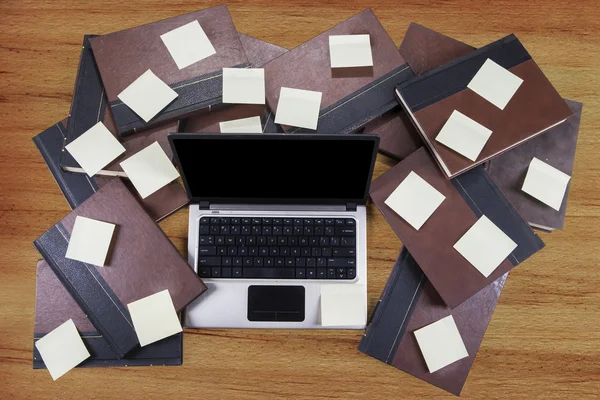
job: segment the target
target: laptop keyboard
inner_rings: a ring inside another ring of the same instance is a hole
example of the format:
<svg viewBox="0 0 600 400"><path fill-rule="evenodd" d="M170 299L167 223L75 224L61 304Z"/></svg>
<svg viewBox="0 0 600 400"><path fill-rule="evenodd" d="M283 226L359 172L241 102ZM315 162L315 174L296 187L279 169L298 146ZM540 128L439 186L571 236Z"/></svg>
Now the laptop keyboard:
<svg viewBox="0 0 600 400"><path fill-rule="evenodd" d="M199 232L198 275L203 278L288 279L321 279L350 280L356 278L356 220L349 218L270 218L204 217L200 219Z"/></svg>

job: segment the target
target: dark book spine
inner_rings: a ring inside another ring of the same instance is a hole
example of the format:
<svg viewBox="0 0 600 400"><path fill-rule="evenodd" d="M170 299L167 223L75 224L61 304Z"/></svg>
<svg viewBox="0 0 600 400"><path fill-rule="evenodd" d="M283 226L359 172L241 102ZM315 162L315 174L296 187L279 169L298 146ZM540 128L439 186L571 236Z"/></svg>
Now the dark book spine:
<svg viewBox="0 0 600 400"><path fill-rule="evenodd" d="M262 119L263 123L262 122L263 133L285 133L279 124L274 123L275 116L271 109L268 106Z"/></svg>

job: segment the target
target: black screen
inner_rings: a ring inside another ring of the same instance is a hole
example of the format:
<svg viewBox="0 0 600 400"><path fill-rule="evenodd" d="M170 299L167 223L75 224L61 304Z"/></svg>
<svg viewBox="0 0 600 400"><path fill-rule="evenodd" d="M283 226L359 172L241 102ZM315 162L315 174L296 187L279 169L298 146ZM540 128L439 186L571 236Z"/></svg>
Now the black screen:
<svg viewBox="0 0 600 400"><path fill-rule="evenodd" d="M332 136L272 135L189 135L171 136L173 147L178 159L180 170L188 187L190 197L195 201L245 201L269 203L280 200L284 202L314 203L350 202L365 203L378 141L377 136L349 135Z"/></svg>

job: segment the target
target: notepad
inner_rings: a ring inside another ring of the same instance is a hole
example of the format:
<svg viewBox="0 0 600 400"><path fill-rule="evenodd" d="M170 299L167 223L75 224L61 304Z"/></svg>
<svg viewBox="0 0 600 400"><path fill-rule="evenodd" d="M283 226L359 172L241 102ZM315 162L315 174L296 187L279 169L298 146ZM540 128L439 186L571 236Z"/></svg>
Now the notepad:
<svg viewBox="0 0 600 400"><path fill-rule="evenodd" d="M471 160L475 161L491 135L492 131L465 115L456 110L454 110L450 117L446 122L434 140L441 143Z"/></svg>
<svg viewBox="0 0 600 400"><path fill-rule="evenodd" d="M71 259L98 266L104 266L110 246L115 228L114 224L104 222L80 216L76 216L73 230L68 245L65 257Z"/></svg>
<svg viewBox="0 0 600 400"><path fill-rule="evenodd" d="M333 35L329 36L329 40L330 60L332 68L357 67L364 67L373 66L373 61L369 34L357 34L355 35Z"/></svg>
<svg viewBox="0 0 600 400"><path fill-rule="evenodd" d="M512 98L522 83L523 80L511 72L496 63L490 59L487 59L466 87L475 92L502 110L503 110Z"/></svg>
<svg viewBox="0 0 600 400"><path fill-rule="evenodd" d="M181 325L168 290L164 290L128 304L127 306L139 341L142 347L183 331Z"/></svg>
<svg viewBox="0 0 600 400"><path fill-rule="evenodd" d="M366 321L366 314L365 291L364 285L350 284L326 284L321 286L321 326L350 326L365 325Z"/></svg>
<svg viewBox="0 0 600 400"><path fill-rule="evenodd" d="M103 168L120 155L125 152L125 148L121 144L105 126L101 121L93 126L72 142L65 146L66 150L72 155L75 160L87 174L91 177L97 173Z"/></svg>
<svg viewBox="0 0 600 400"><path fill-rule="evenodd" d="M223 103L250 104L265 104L265 82L264 69L260 68L223 68Z"/></svg>
<svg viewBox="0 0 600 400"><path fill-rule="evenodd" d="M221 133L262 133L261 117L255 116L251 117L233 120L221 122L219 124Z"/></svg>
<svg viewBox="0 0 600 400"><path fill-rule="evenodd" d="M133 82L117 96L123 103L131 109L146 122L150 121L153 118L176 98L178 94L159 78L149 69L145 72Z"/></svg>
<svg viewBox="0 0 600 400"><path fill-rule="evenodd" d="M522 187L523 191L559 212L566 192L567 186L571 177L561 171L534 157L531 161Z"/></svg>
<svg viewBox="0 0 600 400"><path fill-rule="evenodd" d="M422 353L430 373L435 372L461 359L468 357L468 353L453 317L450 315L413 332Z"/></svg>
<svg viewBox="0 0 600 400"><path fill-rule="evenodd" d="M315 130L317 127L321 101L322 93L320 92L289 88L287 87L281 87L276 113L275 123Z"/></svg>
<svg viewBox="0 0 600 400"><path fill-rule="evenodd" d="M37 341L35 346L39 352L46 367L54 380L56 380L88 358L90 354L82 340L72 319L70 319L56 328Z"/></svg>
<svg viewBox="0 0 600 400"><path fill-rule="evenodd" d="M215 49L204 31L197 20L196 20L173 30L160 36L163 42L167 48L171 56L180 70L204 59L216 53Z"/></svg>
<svg viewBox="0 0 600 400"><path fill-rule="evenodd" d="M445 196L414 172L412 170L408 176L404 179L385 201L384 203L418 231L444 200Z"/></svg>
<svg viewBox="0 0 600 400"><path fill-rule="evenodd" d="M487 278L510 254L518 245L492 222L484 215L455 243L453 247L483 275Z"/></svg>

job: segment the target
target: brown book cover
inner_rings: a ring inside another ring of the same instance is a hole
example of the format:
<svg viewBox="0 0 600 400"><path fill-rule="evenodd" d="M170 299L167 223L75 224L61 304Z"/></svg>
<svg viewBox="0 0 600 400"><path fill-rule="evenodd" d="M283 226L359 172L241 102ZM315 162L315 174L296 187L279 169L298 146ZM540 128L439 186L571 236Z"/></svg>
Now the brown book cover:
<svg viewBox="0 0 600 400"><path fill-rule="evenodd" d="M238 32L241 43L249 63L252 68L260 68L270 61L288 52L288 49L276 45Z"/></svg>
<svg viewBox="0 0 600 400"><path fill-rule="evenodd" d="M535 157L558 169L568 175L572 175L577 141L582 109L582 104L571 100L565 100L567 104L573 113L565 122L549 130L543 134L489 161L488 166L488 172L523 217L535 228L550 231L554 229L562 229L564 225L568 196L568 186L559 211L553 209L527 194L521 190L531 160Z"/></svg>
<svg viewBox="0 0 600 400"><path fill-rule="evenodd" d="M178 312L205 291L206 287L199 277L188 265L168 238L138 203L130 192L120 180L113 179L102 187L93 195L37 239L34 244L64 285L98 330L109 342L113 350L121 357L134 348L138 342L127 307L127 304L168 288L175 308ZM65 256L73 226L77 215L117 225L105 267L98 267L66 258Z"/></svg>
<svg viewBox="0 0 600 400"><path fill-rule="evenodd" d="M419 133L413 125L406 113L398 106L379 117L368 123L363 130L363 134L372 134L379 135L380 139L379 152L395 159L400 160L410 155L423 146Z"/></svg>
<svg viewBox="0 0 600 400"><path fill-rule="evenodd" d="M248 67L248 61L227 7L221 5L105 35L94 37L90 39L94 57L98 67L117 129L120 134L126 134L146 129L159 122L179 118L220 103L222 99L222 68L227 67ZM178 97L148 123L145 122L116 97L148 69L178 93ZM159 36L193 21L198 21L217 53L180 70Z"/></svg>

